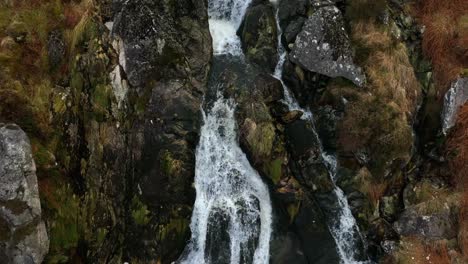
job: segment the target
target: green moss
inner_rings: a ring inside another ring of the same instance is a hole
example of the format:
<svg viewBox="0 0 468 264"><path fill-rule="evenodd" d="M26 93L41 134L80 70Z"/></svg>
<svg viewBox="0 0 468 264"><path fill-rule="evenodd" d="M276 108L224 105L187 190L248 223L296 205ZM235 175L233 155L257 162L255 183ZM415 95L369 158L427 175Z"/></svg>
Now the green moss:
<svg viewBox="0 0 468 264"><path fill-rule="evenodd" d="M69 186L65 186L57 189L52 195L56 201L53 219L50 226L50 251L54 256L54 253L64 252L69 249L76 248L80 237L80 227L82 224L79 217L80 213L80 203L78 198L73 193Z"/></svg>
<svg viewBox="0 0 468 264"><path fill-rule="evenodd" d="M287 209L289 217L290 217L290 223L294 223L293 222L299 211L301 204L299 200L298 202L288 205Z"/></svg>
<svg viewBox="0 0 468 264"><path fill-rule="evenodd" d="M99 84L94 87L92 94L92 103L94 115L97 121L103 121L105 120L108 113L108 109L112 108L111 107L112 89L109 85L105 85Z"/></svg>
<svg viewBox="0 0 468 264"><path fill-rule="evenodd" d="M44 146L40 141L35 138L31 138L31 142L33 153L34 160L37 167L41 169L51 166L53 162L53 156L47 147Z"/></svg>
<svg viewBox="0 0 468 264"><path fill-rule="evenodd" d="M267 166L266 170L268 174L268 175L273 182L275 184L276 184L280 181L282 174L282 160L279 158L277 158L269 163Z"/></svg>
<svg viewBox="0 0 468 264"><path fill-rule="evenodd" d="M163 154L162 157L162 165L161 167L164 173L166 173L168 175L177 175L180 170L181 170L182 162L182 161L175 159L170 152L166 150Z"/></svg>
<svg viewBox="0 0 468 264"><path fill-rule="evenodd" d="M170 220L168 224L164 225L160 225L158 234L159 233L161 240L162 241L166 241L164 240L169 239L177 241L183 241L185 237L185 234L188 229L189 224L189 220L184 218L173 218L175 219Z"/></svg>
<svg viewBox="0 0 468 264"><path fill-rule="evenodd" d="M66 100L63 95L64 94L56 93L52 96L52 109L55 114L64 114L66 109Z"/></svg>
<svg viewBox="0 0 468 264"><path fill-rule="evenodd" d="M134 196L132 200L131 211L132 217L134 221L137 225L144 225L148 224L150 220L149 216L150 212L145 204L136 196Z"/></svg>
<svg viewBox="0 0 468 264"><path fill-rule="evenodd" d="M7 8L0 8L0 34L4 34L5 31L7 26L9 25L12 15L12 10Z"/></svg>
<svg viewBox="0 0 468 264"><path fill-rule="evenodd" d="M461 75L465 77L468 76L468 68L463 68L465 69L462 69Z"/></svg>
<svg viewBox="0 0 468 264"><path fill-rule="evenodd" d="M247 136L247 140L250 146L255 157L260 158L269 157L272 151L274 141L276 136L275 129L272 123L264 123L258 124L254 130L250 131Z"/></svg>

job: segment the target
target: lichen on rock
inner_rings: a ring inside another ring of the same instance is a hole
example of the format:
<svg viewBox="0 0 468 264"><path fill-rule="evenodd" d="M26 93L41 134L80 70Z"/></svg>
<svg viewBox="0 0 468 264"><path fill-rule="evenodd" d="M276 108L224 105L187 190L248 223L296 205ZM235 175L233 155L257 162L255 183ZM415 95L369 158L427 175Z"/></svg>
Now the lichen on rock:
<svg viewBox="0 0 468 264"><path fill-rule="evenodd" d="M37 179L35 174L36 170L28 137L19 127L13 124L4 124L0 123L0 203L1 207L0 214L0 227L2 231L0 242L0 257L8 263L33 263L38 264L42 262L49 249L49 241L45 225L42 218Z"/></svg>

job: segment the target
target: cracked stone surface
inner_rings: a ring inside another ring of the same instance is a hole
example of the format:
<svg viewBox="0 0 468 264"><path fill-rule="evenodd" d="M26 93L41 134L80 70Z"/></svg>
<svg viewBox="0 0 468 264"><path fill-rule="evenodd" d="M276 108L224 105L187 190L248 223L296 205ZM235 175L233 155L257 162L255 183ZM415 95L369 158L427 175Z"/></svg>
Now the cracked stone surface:
<svg viewBox="0 0 468 264"><path fill-rule="evenodd" d="M358 86L363 86L366 80L361 68L354 64L352 51L349 38L345 30L344 25L343 17L339 9L334 6L325 6L320 8L306 21L293 46L290 59L294 63L307 70L331 77L342 77L348 79Z"/></svg>
<svg viewBox="0 0 468 264"><path fill-rule="evenodd" d="M444 134L446 134L450 128L454 126L455 124L459 108L468 101L468 78L460 78L451 84L451 88L447 92L444 97L444 103L442 113L442 129Z"/></svg>
<svg viewBox="0 0 468 264"><path fill-rule="evenodd" d="M41 210L36 173L36 169L32 155L30 142L27 136L16 124L0 124L0 259L6 263L41 263L49 248L49 242L44 222L41 219Z"/></svg>

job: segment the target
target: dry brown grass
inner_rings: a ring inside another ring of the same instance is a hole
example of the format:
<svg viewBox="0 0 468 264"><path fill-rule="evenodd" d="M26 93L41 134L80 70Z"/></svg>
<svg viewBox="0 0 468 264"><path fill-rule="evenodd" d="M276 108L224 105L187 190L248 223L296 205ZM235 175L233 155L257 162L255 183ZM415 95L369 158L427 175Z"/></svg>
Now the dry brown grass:
<svg viewBox="0 0 468 264"><path fill-rule="evenodd" d="M462 194L460 203L459 222L459 231L458 242L464 258L468 261L468 104L465 104L460 110L455 127L451 131L448 137L447 144L447 154L449 162L449 167L452 173L452 181L455 186Z"/></svg>
<svg viewBox="0 0 468 264"><path fill-rule="evenodd" d="M367 79L367 84L362 91L360 96L354 96L355 100L351 99L346 108L345 117L340 127L339 142L345 152L354 152L360 149L365 148L373 158L373 162L370 166L372 174L378 178L382 175L385 166L390 162L397 160L404 161L408 159L412 143L411 129L410 124L416 109L421 91L420 86L408 57L406 46L393 38L387 27L378 23L373 17L366 19L351 20L352 38L357 47L357 54L359 62L366 71ZM357 5L361 9L368 5L373 5L368 0L361 0Z"/></svg>
<svg viewBox="0 0 468 264"><path fill-rule="evenodd" d="M399 250L396 255L396 263L403 264L450 264L451 260L448 252L447 241L436 241L426 244L423 243L420 239L413 237L402 237Z"/></svg>
<svg viewBox="0 0 468 264"><path fill-rule="evenodd" d="M425 258L426 262L424 263L435 264L450 264L451 260L449 255L446 241L441 241L439 242L435 242L425 246L424 249L426 257Z"/></svg>
<svg viewBox="0 0 468 264"><path fill-rule="evenodd" d="M396 255L396 263L401 264L425 264L426 262L424 245L417 238L403 237L400 242L400 248Z"/></svg>
<svg viewBox="0 0 468 264"><path fill-rule="evenodd" d="M448 88L450 83L459 76L468 65L468 36L467 32L468 24L465 17L468 12L468 1L464 0L420 0L414 7L415 12L420 21L425 27L422 44L424 53L432 62L434 68L435 78L437 84L439 88L439 96L442 96Z"/></svg>
<svg viewBox="0 0 468 264"><path fill-rule="evenodd" d="M465 190L462 195L462 200L460 208L459 217L459 225L458 244L463 256L464 260L468 262L468 191Z"/></svg>
<svg viewBox="0 0 468 264"><path fill-rule="evenodd" d="M384 196L389 184L383 181L377 181L373 179L371 174L366 168L362 168L358 174L360 184L359 187L359 191L367 195L368 198L372 205L374 210L378 204L380 199Z"/></svg>

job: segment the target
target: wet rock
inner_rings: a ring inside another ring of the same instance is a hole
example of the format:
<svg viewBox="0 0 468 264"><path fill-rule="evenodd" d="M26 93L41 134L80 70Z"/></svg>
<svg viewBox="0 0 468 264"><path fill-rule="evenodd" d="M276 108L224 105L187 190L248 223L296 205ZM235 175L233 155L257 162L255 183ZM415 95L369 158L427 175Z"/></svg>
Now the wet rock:
<svg viewBox="0 0 468 264"><path fill-rule="evenodd" d="M253 83L255 85L251 88L252 92L255 97L259 97L259 100L262 100L265 104L275 103L283 98L283 89L281 83L275 78L268 74L261 73L254 77L256 78Z"/></svg>
<svg viewBox="0 0 468 264"><path fill-rule="evenodd" d="M47 40L47 50L49 61L49 67L53 69L57 68L60 64L62 61L65 54L65 45L62 32L58 30L52 30L54 31L50 32Z"/></svg>
<svg viewBox="0 0 468 264"><path fill-rule="evenodd" d="M281 120L285 123L291 123L299 119L300 119L303 114L303 112L299 110L292 110L294 111L290 111L281 116Z"/></svg>
<svg viewBox="0 0 468 264"><path fill-rule="evenodd" d="M192 186L194 175L195 151L202 119L200 111L203 96L206 90L212 54L211 37L209 31L206 1L185 0L175 1L129 0L131 1L114 1L113 6L114 17L112 30L119 53L119 73L114 71L114 81L118 84L113 88L117 99L127 98L122 103L128 102L130 108L136 112L130 124L133 141L131 147L132 162L130 170L134 170L131 177L132 184L129 188L134 192L140 194L142 199L148 206L150 224L133 227L127 239L135 242L128 246L128 256L151 262L160 259L164 263L168 263L178 258L188 239L191 210L195 197L195 191ZM123 85L123 79L128 80L128 86Z"/></svg>
<svg viewBox="0 0 468 264"><path fill-rule="evenodd" d="M283 34L282 36L285 46L287 47L289 43L293 43L297 36L301 30L303 25L307 18L307 11L310 5L309 1L305 0L280 0L278 4L278 13L279 23Z"/></svg>
<svg viewBox="0 0 468 264"><path fill-rule="evenodd" d="M299 239L296 234L292 232L288 232L287 234L278 238L272 240L270 249L271 255L270 263L275 264L291 263L304 264L308 263L301 246L301 243Z"/></svg>
<svg viewBox="0 0 468 264"><path fill-rule="evenodd" d="M337 253L335 241L331 235L327 226L324 221L324 217L319 208L314 203L311 199L306 199L301 206L301 207L294 223L295 229L299 231L297 233L302 245L303 254L305 255L309 263L327 264L340 263L340 260Z"/></svg>
<svg viewBox="0 0 468 264"><path fill-rule="evenodd" d="M283 69L283 80L292 92L300 105L303 106L312 106L312 105L317 97L318 92L324 85L329 78L329 77L305 70L298 65L294 64L287 58L284 64Z"/></svg>
<svg viewBox="0 0 468 264"><path fill-rule="evenodd" d="M240 36L242 44L242 48L247 58L262 67L266 67L273 72L278 61L277 44L277 33L274 9L271 3L266 0L257 0L252 2L246 11L243 21L239 29L238 33Z"/></svg>
<svg viewBox="0 0 468 264"><path fill-rule="evenodd" d="M458 111L460 107L468 101L468 78L460 78L453 82L450 88L447 92L444 97L444 102L441 116L442 122L442 130L445 135L451 127L453 127L456 121Z"/></svg>
<svg viewBox="0 0 468 264"><path fill-rule="evenodd" d="M332 107L328 105L324 106L320 106L315 112L316 120L316 127L318 135L320 136L323 147L327 150L336 150L337 132L337 125L341 117L340 113Z"/></svg>
<svg viewBox="0 0 468 264"><path fill-rule="evenodd" d="M36 174L36 168L32 156L29 140L25 133L17 126L13 124L9 124L5 125L0 123L0 233L0 255L5 263L25 263L38 264L42 262L49 249L49 242L44 222L41 219L41 209Z"/></svg>
<svg viewBox="0 0 468 264"><path fill-rule="evenodd" d="M362 86L365 82L365 77L361 69L353 63L353 56L349 39L344 27L343 17L340 11L334 6L326 6L319 9L308 18L296 39L291 52L290 60L294 63L300 65L302 68L331 77L343 77L349 79L358 86Z"/></svg>

